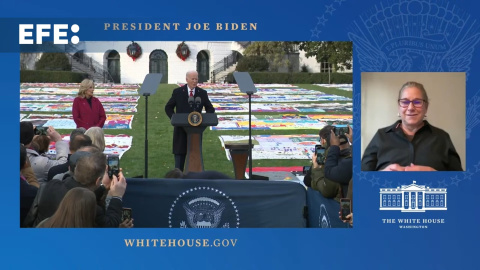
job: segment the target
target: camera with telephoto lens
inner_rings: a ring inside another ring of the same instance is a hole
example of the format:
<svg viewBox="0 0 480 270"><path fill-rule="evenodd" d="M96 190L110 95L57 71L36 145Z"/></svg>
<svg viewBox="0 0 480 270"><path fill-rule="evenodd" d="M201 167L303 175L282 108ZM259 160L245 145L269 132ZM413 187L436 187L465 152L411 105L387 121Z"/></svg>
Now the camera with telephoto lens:
<svg viewBox="0 0 480 270"><path fill-rule="evenodd" d="M35 127L34 131L34 135L47 135L47 133L48 127Z"/></svg>
<svg viewBox="0 0 480 270"><path fill-rule="evenodd" d="M317 156L316 159L316 163L320 165L322 165L324 164L325 156L325 148L320 145L316 145L315 148L315 152Z"/></svg>

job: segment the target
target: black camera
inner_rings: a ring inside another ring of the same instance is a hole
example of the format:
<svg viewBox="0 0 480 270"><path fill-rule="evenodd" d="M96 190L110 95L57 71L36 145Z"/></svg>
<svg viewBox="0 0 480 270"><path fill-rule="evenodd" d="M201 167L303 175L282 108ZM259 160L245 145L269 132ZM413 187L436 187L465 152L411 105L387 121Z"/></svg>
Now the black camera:
<svg viewBox="0 0 480 270"><path fill-rule="evenodd" d="M316 145L315 148L315 152L317 156L316 159L316 163L320 165L322 165L324 164L325 156L325 148L324 148L320 145Z"/></svg>
<svg viewBox="0 0 480 270"><path fill-rule="evenodd" d="M34 131L34 135L47 135L47 133L48 127L35 127Z"/></svg>
<svg viewBox="0 0 480 270"><path fill-rule="evenodd" d="M333 130L335 134L337 137L341 135L344 135L349 133L349 128L347 127L333 127Z"/></svg>
<svg viewBox="0 0 480 270"><path fill-rule="evenodd" d="M308 172L309 170L310 172L311 166L303 166L303 170L302 171L303 175L306 175Z"/></svg>

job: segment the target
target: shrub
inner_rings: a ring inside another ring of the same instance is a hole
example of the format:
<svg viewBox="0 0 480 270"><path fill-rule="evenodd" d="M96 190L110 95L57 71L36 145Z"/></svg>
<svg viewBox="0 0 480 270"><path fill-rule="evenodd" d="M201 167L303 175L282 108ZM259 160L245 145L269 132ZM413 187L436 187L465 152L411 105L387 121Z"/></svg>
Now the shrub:
<svg viewBox="0 0 480 270"><path fill-rule="evenodd" d="M293 84L312 84L329 83L329 73L307 73L303 72L291 73L264 72L250 72L250 75L254 83L270 83ZM335 84L352 83L353 79L352 73L330 73L330 83ZM229 73L226 79L227 83L236 83L232 73Z"/></svg>
<svg viewBox="0 0 480 270"><path fill-rule="evenodd" d="M236 71L242 72L246 71L249 72L264 71L268 70L269 66L269 64L265 57L261 56L245 56L239 59L236 69Z"/></svg>
<svg viewBox="0 0 480 270"><path fill-rule="evenodd" d="M50 71L28 70L20 70L20 82L43 82L41 83L50 82L73 83L80 83L84 79L88 77L88 75L83 73L79 73L67 71Z"/></svg>
<svg viewBox="0 0 480 270"><path fill-rule="evenodd" d="M71 65L68 58L65 54L61 53L43 53L39 61L35 64L36 70L41 70L62 71L70 71L71 69Z"/></svg>

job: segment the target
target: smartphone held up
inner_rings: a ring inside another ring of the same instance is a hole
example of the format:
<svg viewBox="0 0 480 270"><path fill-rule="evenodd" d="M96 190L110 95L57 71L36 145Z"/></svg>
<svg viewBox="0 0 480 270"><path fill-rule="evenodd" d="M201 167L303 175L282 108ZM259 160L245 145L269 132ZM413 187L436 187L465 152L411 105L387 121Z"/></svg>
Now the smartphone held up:
<svg viewBox="0 0 480 270"><path fill-rule="evenodd" d="M351 199L343 198L341 198L340 201L340 216L341 220L348 220L350 219L346 217L351 213Z"/></svg>
<svg viewBox="0 0 480 270"><path fill-rule="evenodd" d="M119 156L111 155L110 154L107 158L108 171L108 175L111 179L114 174L117 178L120 171Z"/></svg>
<svg viewBox="0 0 480 270"><path fill-rule="evenodd" d="M132 217L132 209L130 208L123 208L122 211L122 222L126 220L130 220Z"/></svg>
<svg viewBox="0 0 480 270"><path fill-rule="evenodd" d="M325 148L320 145L316 145L315 148L315 153L317 157L316 160L317 164L322 165L324 164L325 156Z"/></svg>

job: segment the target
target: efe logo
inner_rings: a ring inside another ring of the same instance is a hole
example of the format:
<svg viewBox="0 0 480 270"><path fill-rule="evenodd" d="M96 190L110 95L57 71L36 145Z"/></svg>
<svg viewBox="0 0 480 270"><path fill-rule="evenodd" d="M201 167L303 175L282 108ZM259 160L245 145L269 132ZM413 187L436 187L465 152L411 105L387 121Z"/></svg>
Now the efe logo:
<svg viewBox="0 0 480 270"><path fill-rule="evenodd" d="M51 24L19 24L19 44L42 44L43 38L46 37L50 37L53 31L53 39L54 44L68 44L69 41L67 37L69 28L68 24L53 24L53 30ZM72 33L77 33L80 29L77 24L73 24L70 28ZM78 44L79 40L79 36L73 35L70 40L72 44ZM36 38L34 43L33 33L36 32Z"/></svg>

